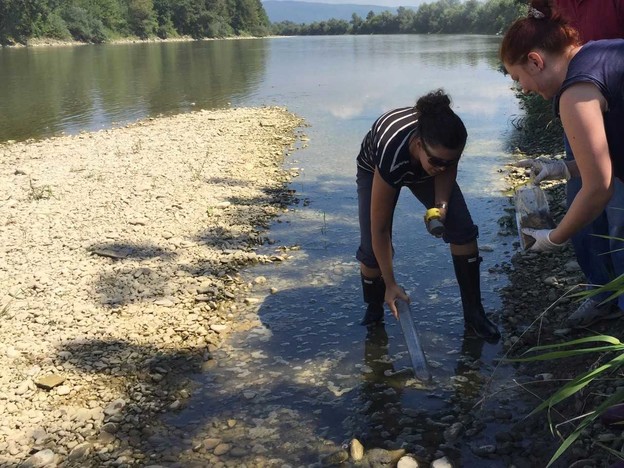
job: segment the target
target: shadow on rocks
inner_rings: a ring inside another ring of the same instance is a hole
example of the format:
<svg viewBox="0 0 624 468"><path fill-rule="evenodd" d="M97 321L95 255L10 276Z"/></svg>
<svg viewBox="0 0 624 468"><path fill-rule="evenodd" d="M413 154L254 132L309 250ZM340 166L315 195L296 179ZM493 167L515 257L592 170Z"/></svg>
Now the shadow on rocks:
<svg viewBox="0 0 624 468"><path fill-rule="evenodd" d="M138 463L148 465L149 454L142 452L141 444L152 435L156 414L180 407L189 396L190 377L201 370L202 364L211 357L205 349L166 349L120 341L86 340L66 343L57 354L63 368L77 370L86 379L93 379L88 374L99 374L97 394L81 395L79 391L74 399L72 407L67 407L66 419L72 422L73 427L67 429L76 431L78 444L68 455L64 466L100 466L111 463L115 466L127 466ZM89 410L95 415L95 424L81 419L80 413Z"/></svg>

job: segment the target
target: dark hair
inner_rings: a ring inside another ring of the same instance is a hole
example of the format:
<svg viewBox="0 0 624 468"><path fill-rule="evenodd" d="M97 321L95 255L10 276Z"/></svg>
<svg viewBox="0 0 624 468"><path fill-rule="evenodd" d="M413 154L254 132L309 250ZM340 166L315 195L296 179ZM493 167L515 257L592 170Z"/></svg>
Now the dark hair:
<svg viewBox="0 0 624 468"><path fill-rule="evenodd" d="M415 109L418 115L418 128L420 138L430 145L440 145L446 148L456 150L454 149L463 150L467 139L467 131L461 119L454 112L450 107L450 99L441 88L419 98L416 104Z"/></svg>
<svg viewBox="0 0 624 468"><path fill-rule="evenodd" d="M501 44L500 53L501 62L512 65L525 63L529 54L532 50L539 49L543 51L558 54L563 53L568 46L582 45L578 31L572 27L563 15L547 0L531 0L529 4L529 11L528 16L515 21L506 33Z"/></svg>

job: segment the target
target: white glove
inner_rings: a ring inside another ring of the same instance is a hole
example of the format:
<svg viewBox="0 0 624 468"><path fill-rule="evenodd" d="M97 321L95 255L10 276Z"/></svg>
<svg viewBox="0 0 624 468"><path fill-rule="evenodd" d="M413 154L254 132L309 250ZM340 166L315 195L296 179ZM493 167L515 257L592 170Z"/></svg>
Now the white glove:
<svg viewBox="0 0 624 468"><path fill-rule="evenodd" d="M535 184L539 184L542 180L549 180L564 179L569 180L571 176L566 164L563 160L555 160L540 157L536 159L526 159L516 162L515 165L519 167L529 168L536 175L534 181Z"/></svg>
<svg viewBox="0 0 624 468"><path fill-rule="evenodd" d="M565 242L561 244L557 244L551 241L549 236L553 229L543 229L539 230L530 228L526 228L522 229L523 233L532 237L536 240L529 250L537 252L550 252L555 251L564 246Z"/></svg>

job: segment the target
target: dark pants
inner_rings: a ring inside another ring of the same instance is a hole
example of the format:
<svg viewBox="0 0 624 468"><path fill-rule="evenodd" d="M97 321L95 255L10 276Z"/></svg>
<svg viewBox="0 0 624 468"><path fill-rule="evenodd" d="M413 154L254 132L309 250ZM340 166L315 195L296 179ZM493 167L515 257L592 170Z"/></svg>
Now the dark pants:
<svg viewBox="0 0 624 468"><path fill-rule="evenodd" d="M379 268L373 252L371 228L371 198L374 173L363 170L358 167L357 178L357 186L360 232L360 244L355 257L368 268ZM444 242L459 245L467 244L475 240L478 236L478 228L473 222L460 188L456 182L450 196L445 223L445 232L443 238ZM427 210L435 205L435 196L434 177L425 179L420 183L407 186ZM397 190L392 208L393 214L401 190Z"/></svg>

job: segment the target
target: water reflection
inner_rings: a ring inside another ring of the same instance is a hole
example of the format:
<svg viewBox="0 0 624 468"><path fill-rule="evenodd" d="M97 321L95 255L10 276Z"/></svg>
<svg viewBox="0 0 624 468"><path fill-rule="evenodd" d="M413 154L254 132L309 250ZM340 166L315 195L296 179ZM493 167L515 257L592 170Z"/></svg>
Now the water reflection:
<svg viewBox="0 0 624 468"><path fill-rule="evenodd" d="M0 140L47 136L63 131L73 133L83 130L97 129L162 113L176 113L199 108L225 107L233 99L243 99L253 91L264 74L267 50L260 41L209 41L185 43L105 45L38 49L4 49L0 54Z"/></svg>
<svg viewBox="0 0 624 468"><path fill-rule="evenodd" d="M364 361L367 367L363 375L363 381L361 387L361 396L362 404L361 411L369 422L369 432L364 431L360 436L364 445L368 447L381 447L389 440L394 440L401 431L398 421L402 412L401 407L401 394L406 380L400 376L394 376L395 370L393 362L388 353L388 335L383 325L368 327L364 348Z"/></svg>

